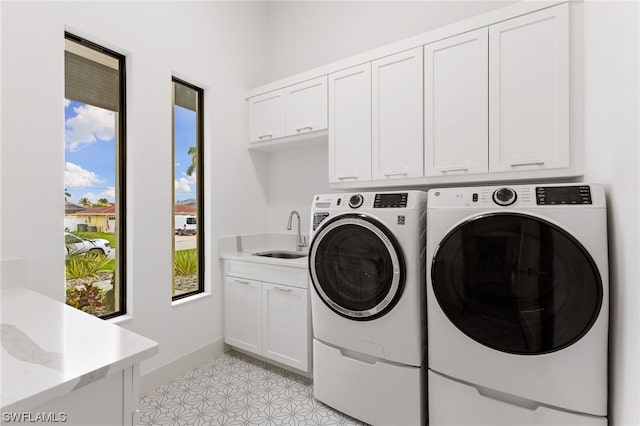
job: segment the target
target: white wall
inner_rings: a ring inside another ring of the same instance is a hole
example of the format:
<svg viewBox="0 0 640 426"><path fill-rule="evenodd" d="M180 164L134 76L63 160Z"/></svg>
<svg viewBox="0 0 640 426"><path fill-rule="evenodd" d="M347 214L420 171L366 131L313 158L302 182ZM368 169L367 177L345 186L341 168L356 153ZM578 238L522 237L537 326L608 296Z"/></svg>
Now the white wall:
<svg viewBox="0 0 640 426"><path fill-rule="evenodd" d="M513 3L513 1L311 1L270 1L267 13L268 37L267 41L268 65L264 83L276 80L360 53L464 19Z"/></svg>
<svg viewBox="0 0 640 426"><path fill-rule="evenodd" d="M328 178L328 151L327 144L287 151L265 154L269 156L268 213L267 218L270 232L287 233L286 227L289 214L293 210L297 210L301 217L301 231L304 235L309 233L312 198L314 194L332 193L337 191L329 189ZM294 220L290 233L295 233L297 224Z"/></svg>
<svg viewBox="0 0 640 426"><path fill-rule="evenodd" d="M246 150L247 130L246 90L260 83L265 63L265 3L181 2L2 2L2 110L1 203L2 207L0 246L2 258L25 257L26 283L37 291L59 300L64 300L63 216L64 114L64 33L66 29L127 55L128 151L128 290L133 318L122 325L160 342L160 354L142 365L142 374L148 372L222 338L222 290L215 241L218 235L239 232L264 232L266 219L255 211L266 210L266 160L252 158ZM171 77L173 73L205 89L206 134L205 138L206 192L207 243L206 282L211 291L210 296L177 306L171 304L172 197L171 120Z"/></svg>
<svg viewBox="0 0 640 426"><path fill-rule="evenodd" d="M610 355L610 425L640 425L640 317L638 313L640 304L639 228L640 216L639 204L640 194L640 156L639 152L640 134L639 80L640 74L639 14L640 8L637 2L589 2L584 3L585 123L585 180L604 183L608 196L609 245L611 314Z"/></svg>

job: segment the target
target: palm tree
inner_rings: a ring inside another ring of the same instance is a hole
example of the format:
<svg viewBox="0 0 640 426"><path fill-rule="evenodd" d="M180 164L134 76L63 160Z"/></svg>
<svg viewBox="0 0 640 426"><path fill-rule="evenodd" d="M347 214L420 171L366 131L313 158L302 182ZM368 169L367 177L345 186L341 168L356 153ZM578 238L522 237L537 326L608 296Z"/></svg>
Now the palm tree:
<svg viewBox="0 0 640 426"><path fill-rule="evenodd" d="M188 155L192 156L191 157L191 163L186 170L186 175L190 176L195 172L197 164L197 146L193 146L188 148Z"/></svg>
<svg viewBox="0 0 640 426"><path fill-rule="evenodd" d="M64 200L67 201L67 198L70 198L72 196L68 191L66 187L65 190L65 196Z"/></svg>
<svg viewBox="0 0 640 426"><path fill-rule="evenodd" d="M110 204L109 203L108 199L105 198L101 198L97 200L96 205L102 206L106 206Z"/></svg>
<svg viewBox="0 0 640 426"><path fill-rule="evenodd" d="M83 197L78 201L78 205L79 204L85 207L89 207L92 205L90 201L89 201L87 197Z"/></svg>

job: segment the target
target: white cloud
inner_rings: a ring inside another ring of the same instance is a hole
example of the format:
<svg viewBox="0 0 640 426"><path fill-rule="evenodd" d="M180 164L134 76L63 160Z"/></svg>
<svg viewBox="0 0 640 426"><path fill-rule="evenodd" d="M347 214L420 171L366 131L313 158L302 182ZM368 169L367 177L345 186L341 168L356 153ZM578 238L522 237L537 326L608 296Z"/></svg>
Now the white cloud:
<svg viewBox="0 0 640 426"><path fill-rule="evenodd" d="M191 192L191 188L189 180L186 178L182 177L177 180L175 180L174 184L175 192L178 193L187 193Z"/></svg>
<svg viewBox="0 0 640 426"><path fill-rule="evenodd" d="M107 189L99 193L88 192L81 196L80 199L85 197L92 203L96 203L100 199L105 198L109 200L112 204L115 200L115 187L108 187Z"/></svg>
<svg viewBox="0 0 640 426"><path fill-rule="evenodd" d="M104 182L103 180L99 179L95 173L85 169L75 163L65 162L64 179L65 187L72 188L85 188L93 186L95 184L100 184Z"/></svg>
<svg viewBox="0 0 640 426"><path fill-rule="evenodd" d="M64 99L64 106L65 108L69 106L70 104L70 100L66 99Z"/></svg>
<svg viewBox="0 0 640 426"><path fill-rule="evenodd" d="M174 181L174 189L176 193L187 193L191 192L191 185L194 185L196 183L195 179L195 175L191 176L187 176L187 175L183 173L183 176L178 179Z"/></svg>
<svg viewBox="0 0 640 426"><path fill-rule="evenodd" d="M104 109L89 105L84 105L74 108L76 116L66 120L65 125L65 142L67 147L72 151L76 151L84 145L88 145L100 140L110 140L115 138L115 117L114 112Z"/></svg>

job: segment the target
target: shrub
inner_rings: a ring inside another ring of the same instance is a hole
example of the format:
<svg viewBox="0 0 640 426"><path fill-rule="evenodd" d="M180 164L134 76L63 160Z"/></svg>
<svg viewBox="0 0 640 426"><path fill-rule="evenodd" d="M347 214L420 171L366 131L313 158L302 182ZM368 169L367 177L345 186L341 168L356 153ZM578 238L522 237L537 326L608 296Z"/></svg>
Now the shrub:
<svg viewBox="0 0 640 426"><path fill-rule="evenodd" d="M111 270L109 268L113 262L105 257L103 254L95 252L91 252L84 254L75 254L70 256L66 263L66 278L69 279L89 277L96 277L99 272L107 272Z"/></svg>
<svg viewBox="0 0 640 426"><path fill-rule="evenodd" d="M174 261L174 267L176 275L189 275L197 273L198 262L197 249L189 249L187 250L180 250L175 252Z"/></svg>
<svg viewBox="0 0 640 426"><path fill-rule="evenodd" d="M106 311L111 312L115 311L115 294L114 287L112 287L112 288L105 292L103 292L102 304Z"/></svg>
<svg viewBox="0 0 640 426"><path fill-rule="evenodd" d="M71 306L89 313L93 314L97 308L102 306L102 302L103 294L100 288L96 287L91 284L86 284L77 287L73 286L67 287L66 292L66 303Z"/></svg>

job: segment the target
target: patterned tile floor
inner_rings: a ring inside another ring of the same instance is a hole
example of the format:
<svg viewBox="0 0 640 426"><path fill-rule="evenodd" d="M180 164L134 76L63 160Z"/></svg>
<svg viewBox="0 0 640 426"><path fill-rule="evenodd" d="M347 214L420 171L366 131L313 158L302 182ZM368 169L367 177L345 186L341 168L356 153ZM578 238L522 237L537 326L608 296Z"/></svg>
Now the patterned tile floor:
<svg viewBox="0 0 640 426"><path fill-rule="evenodd" d="M235 351L231 351L199 367L145 395L140 401L141 425L203 426L208 425L366 425L331 408L313 398L312 380L252 358Z"/></svg>

